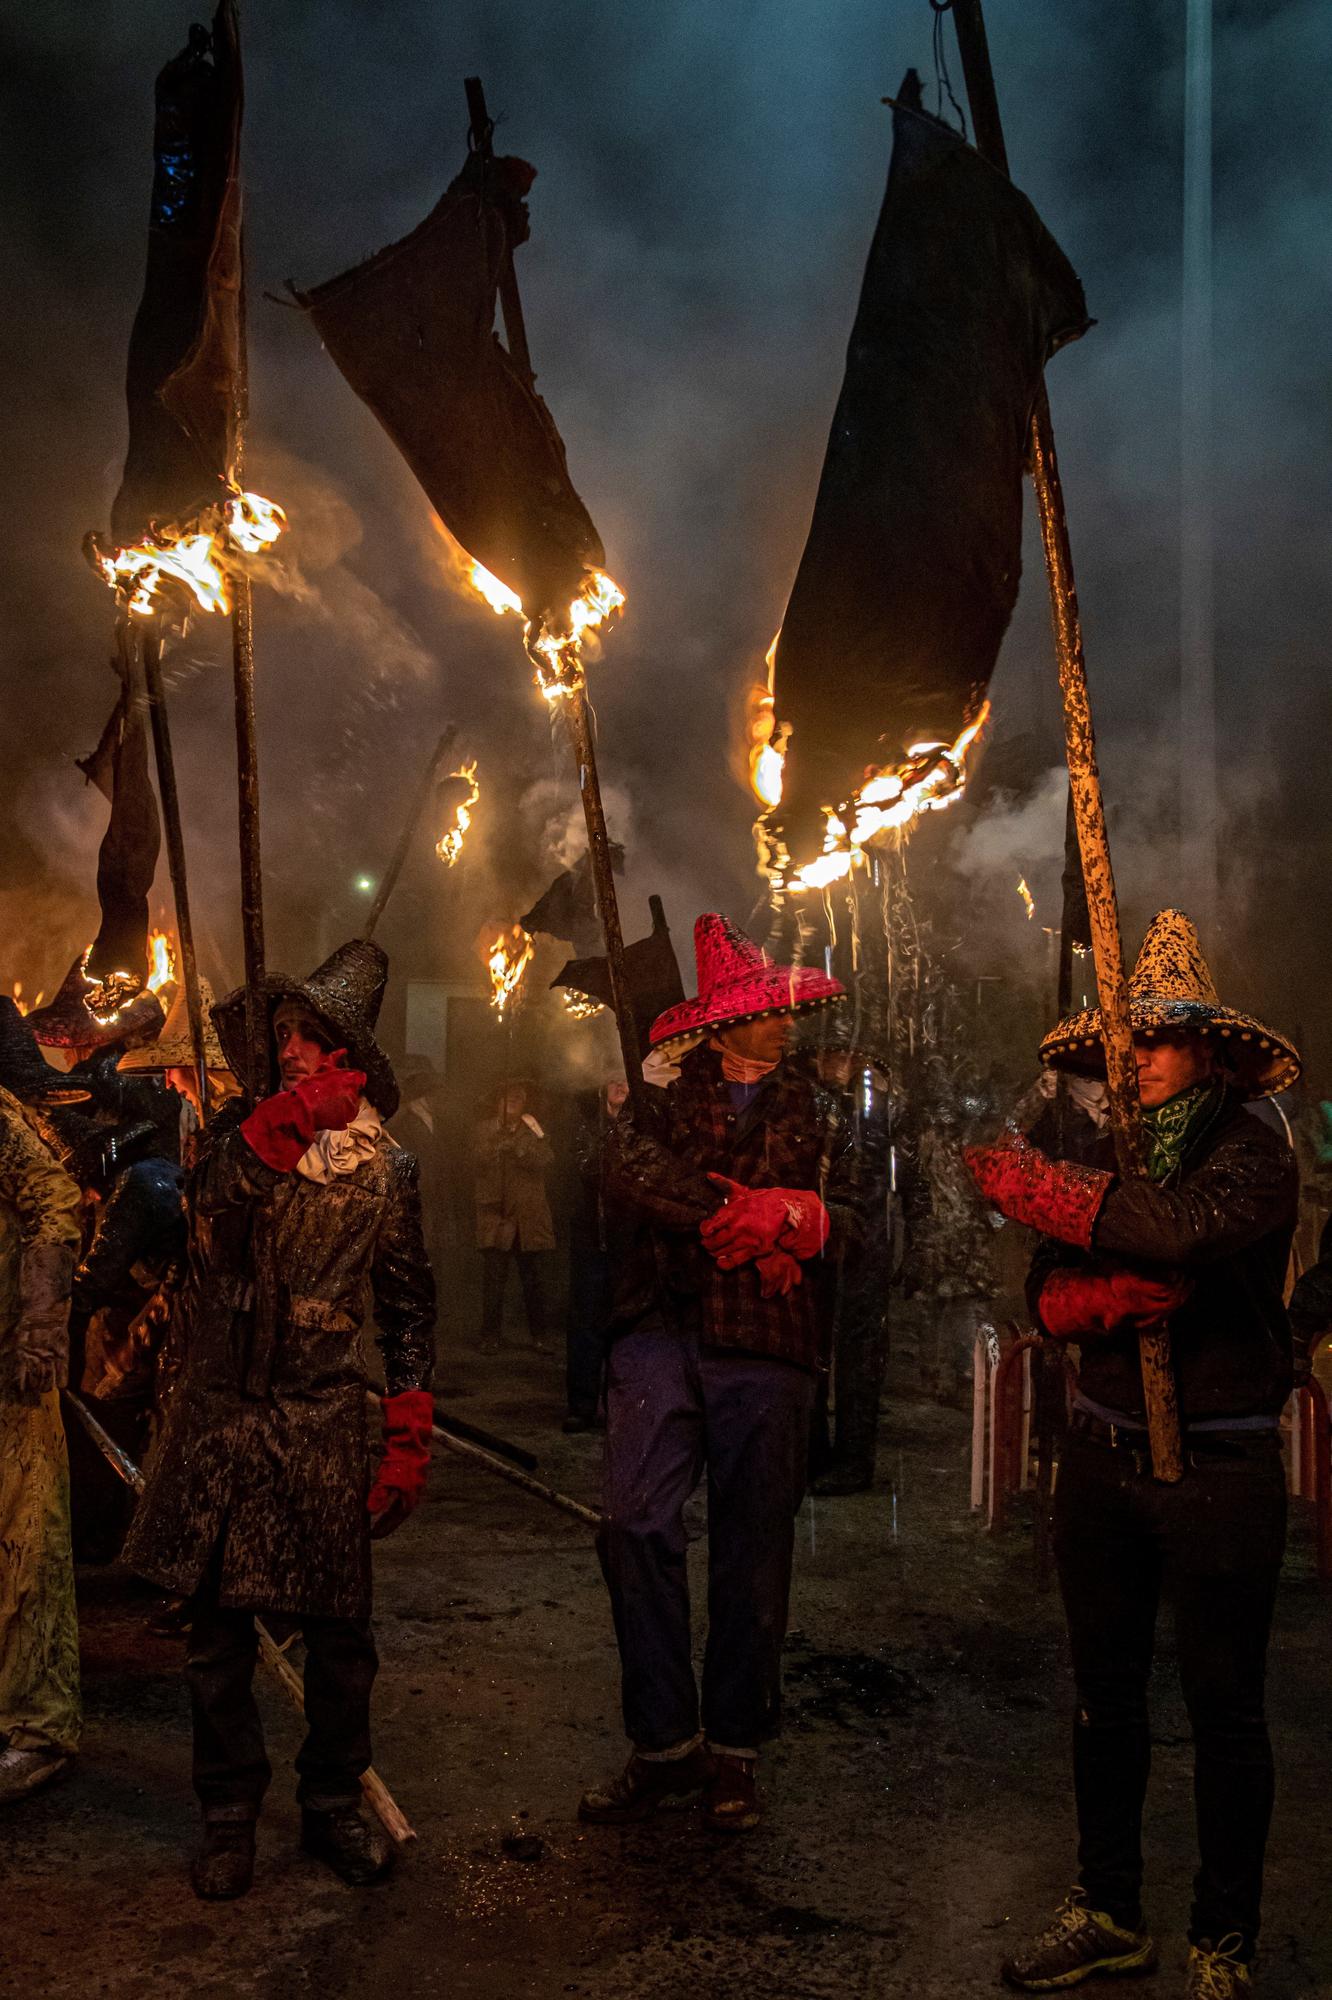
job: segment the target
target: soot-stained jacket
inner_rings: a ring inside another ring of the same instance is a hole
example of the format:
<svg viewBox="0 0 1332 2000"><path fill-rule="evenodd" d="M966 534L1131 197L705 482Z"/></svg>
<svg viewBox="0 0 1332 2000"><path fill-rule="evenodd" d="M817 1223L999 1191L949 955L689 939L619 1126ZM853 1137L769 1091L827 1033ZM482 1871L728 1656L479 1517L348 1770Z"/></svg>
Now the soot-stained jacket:
<svg viewBox="0 0 1332 2000"><path fill-rule="evenodd" d="M211 1129L189 1190L192 1219L189 1268L181 1298L184 1361L124 1555L131 1567L175 1593L190 1594L215 1560L222 1604L295 1614L365 1617L371 1598L367 1500L371 1470L364 1381L358 1349L362 1322L372 1308L389 1394L429 1385L434 1356L435 1287L424 1245L415 1159L386 1139L354 1172L325 1184L269 1169L247 1145L235 1114L222 1114Z"/></svg>
<svg viewBox="0 0 1332 2000"><path fill-rule="evenodd" d="M832 1273L822 1267L840 1252L855 1254L863 1233L849 1132L834 1096L820 1086L800 1054L782 1060L742 1111L735 1111L717 1052L704 1045L685 1055L678 1078L664 1090L649 1089L646 1121L641 1126L627 1103L608 1134L605 1159L606 1193L637 1226L635 1243L621 1265L611 1337L658 1310L673 1324L697 1323L706 1345L781 1358L813 1371L827 1358ZM763 1300L754 1264L722 1272L707 1253L698 1234L701 1222L721 1205L721 1194L706 1177L716 1171L752 1188L781 1187L817 1190L829 1212L832 1231L824 1254L802 1265L802 1283L788 1296Z"/></svg>
<svg viewBox="0 0 1332 2000"><path fill-rule="evenodd" d="M1040 1290L1055 1267L1131 1267L1151 1273L1183 1273L1192 1283L1191 1295L1168 1322L1182 1423L1280 1413L1292 1384L1291 1335L1282 1295L1298 1205L1298 1168L1284 1138L1246 1111L1238 1096L1227 1092L1186 1151L1179 1167L1161 1183L1119 1181L1112 1186L1097 1217L1090 1254L1043 1239L1034 1255L1028 1287L1029 1304L1038 1318ZM1090 1334L1081 1343L1080 1388L1091 1401L1145 1422L1137 1330L1129 1325L1109 1335ZM1107 1138L1103 1158L1089 1163L1113 1168L1113 1150Z"/></svg>

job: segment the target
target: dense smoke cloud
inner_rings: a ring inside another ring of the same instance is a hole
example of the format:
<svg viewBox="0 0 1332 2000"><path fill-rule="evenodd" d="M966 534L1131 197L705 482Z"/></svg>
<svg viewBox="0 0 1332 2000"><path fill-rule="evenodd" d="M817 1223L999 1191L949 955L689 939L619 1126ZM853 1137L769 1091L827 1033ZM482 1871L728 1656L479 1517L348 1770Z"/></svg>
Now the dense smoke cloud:
<svg viewBox="0 0 1332 2000"><path fill-rule="evenodd" d="M377 9L298 0L244 13L253 422L247 479L290 508L292 578L257 599L266 867L273 960L303 964L356 925L358 878L382 868L420 761L450 717L481 764L482 800L468 853L448 878L423 848L384 931L401 964L465 975L481 922L527 905L559 865L576 800L566 747L531 687L515 624L460 598L417 486L296 315L264 300L287 277L313 284L416 224L459 165L466 135L461 77L482 74L502 145L539 167L520 273L539 378L628 604L593 681L614 832L630 845L625 930L645 928L647 892L662 889L685 958L691 916L710 904L747 916L755 897L748 801L730 771L736 702L772 635L802 543L890 143L882 98L914 64L933 90L926 0L626 9L597 0L542 11L504 0L440 9L412 0ZM84 529L105 524L123 453L123 356L143 273L154 72L183 42L192 9L168 0L99 11L59 0L7 21L7 417L0 983L52 984L91 931L98 810L70 761L93 743L109 698L110 601L77 554ZM1332 265L1321 82L1332 58L1332 16L1315 0L1220 0L1217 9L1217 651L1226 891L1221 961L1242 999L1305 1031L1324 1078L1332 1065L1317 914L1332 855L1325 805L1328 451L1322 380ZM1173 900L1178 534L1177 422L1182 8L991 0L987 17L1014 173L1080 271L1098 328L1050 370L1129 940L1159 902ZM1019 871L1052 908L1061 828L1057 696L1036 546L995 687L999 718L986 763L1007 802L991 824L967 811L921 843L917 893L927 899L936 865L971 879L969 958L1042 984L1007 931ZM201 620L171 661L175 725L206 968L222 982L238 967L226 634Z"/></svg>

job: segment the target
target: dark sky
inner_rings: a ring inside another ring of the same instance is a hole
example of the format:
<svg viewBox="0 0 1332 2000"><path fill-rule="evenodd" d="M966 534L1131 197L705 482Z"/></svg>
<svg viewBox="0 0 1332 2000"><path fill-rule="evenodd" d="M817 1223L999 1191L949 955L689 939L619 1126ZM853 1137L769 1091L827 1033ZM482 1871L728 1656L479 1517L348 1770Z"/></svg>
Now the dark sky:
<svg viewBox="0 0 1332 2000"><path fill-rule="evenodd" d="M302 961L355 926L355 876L382 866L416 762L449 716L481 758L483 799L470 871L413 873L396 943L406 952L521 909L547 877L575 799L566 755L528 683L515 631L448 588L424 499L299 317L264 300L286 278L316 283L415 224L457 169L464 146L463 75L481 73L504 147L539 167L520 274L539 379L629 605L593 678L612 815L631 849L627 926L636 931L647 890L662 887L678 932L709 904L746 916L755 895L747 799L731 773L738 710L780 614L803 539L890 143L882 98L914 64L934 95L927 0L680 0L666 8L593 0L285 4L244 10L253 414L247 479L290 508L300 584L258 598L266 859L276 959ZM4 20L5 520L0 982L52 983L88 934L100 809L68 761L93 744L111 697L109 601L78 556L83 531L106 522L124 448L122 364L143 270L154 72L183 43L192 9L163 0L114 9L50 0ZM1329 450L1326 364L1332 283L1324 81L1332 64L1332 12L1319 0L1219 1L1216 12L1217 642L1226 868L1224 957L1238 994L1315 1041L1324 1080L1332 1068L1323 889L1332 861L1326 806ZM1179 488L1177 447L1182 1L991 0L987 18L1014 174L1078 268L1098 327L1050 369L1129 935L1172 898ZM173 707L207 957L218 978L236 969L229 693L218 633L203 623L173 662ZM977 877L976 950L1039 979L1011 883L1020 870L1051 909L1062 812L1055 780L1025 802L922 843L922 895L944 850ZM998 677L996 745L1027 734L1057 744L1057 705L1042 576L1035 547Z"/></svg>

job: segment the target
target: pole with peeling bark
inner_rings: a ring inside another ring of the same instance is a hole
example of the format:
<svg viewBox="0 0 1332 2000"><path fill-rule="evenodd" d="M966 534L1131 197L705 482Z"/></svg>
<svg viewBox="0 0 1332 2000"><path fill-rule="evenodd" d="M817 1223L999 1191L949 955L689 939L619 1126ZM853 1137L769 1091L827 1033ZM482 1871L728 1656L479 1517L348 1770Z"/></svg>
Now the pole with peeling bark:
<svg viewBox="0 0 1332 2000"><path fill-rule="evenodd" d="M1110 1118L1119 1173L1127 1179L1144 1173L1144 1141L1116 892L1099 774L1071 548L1047 391L1042 383L1032 414L1029 443L1031 470L1050 591L1053 628L1063 706L1071 796L1086 887L1106 1064ZM950 0L978 150L1007 176L1008 162L980 0ZM1165 1321L1141 1328L1140 1356L1154 1477L1172 1484L1183 1475L1178 1404Z"/></svg>

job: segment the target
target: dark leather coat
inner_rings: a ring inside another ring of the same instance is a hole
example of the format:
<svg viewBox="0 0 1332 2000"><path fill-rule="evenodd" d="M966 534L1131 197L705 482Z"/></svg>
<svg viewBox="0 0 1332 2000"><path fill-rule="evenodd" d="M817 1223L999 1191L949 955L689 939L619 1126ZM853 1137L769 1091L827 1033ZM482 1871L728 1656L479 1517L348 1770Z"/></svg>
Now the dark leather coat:
<svg viewBox="0 0 1332 2000"><path fill-rule="evenodd" d="M190 1268L182 1294L184 1361L124 1555L131 1567L170 1590L189 1594L215 1562L222 1604L295 1614L364 1618L371 1594L367 1509L371 1454L358 1336L371 1304L389 1393L429 1385L434 1355L435 1287L423 1241L415 1159L386 1140L351 1174L323 1184L267 1168L245 1142L236 1121L222 1118L214 1126L192 1180Z"/></svg>

